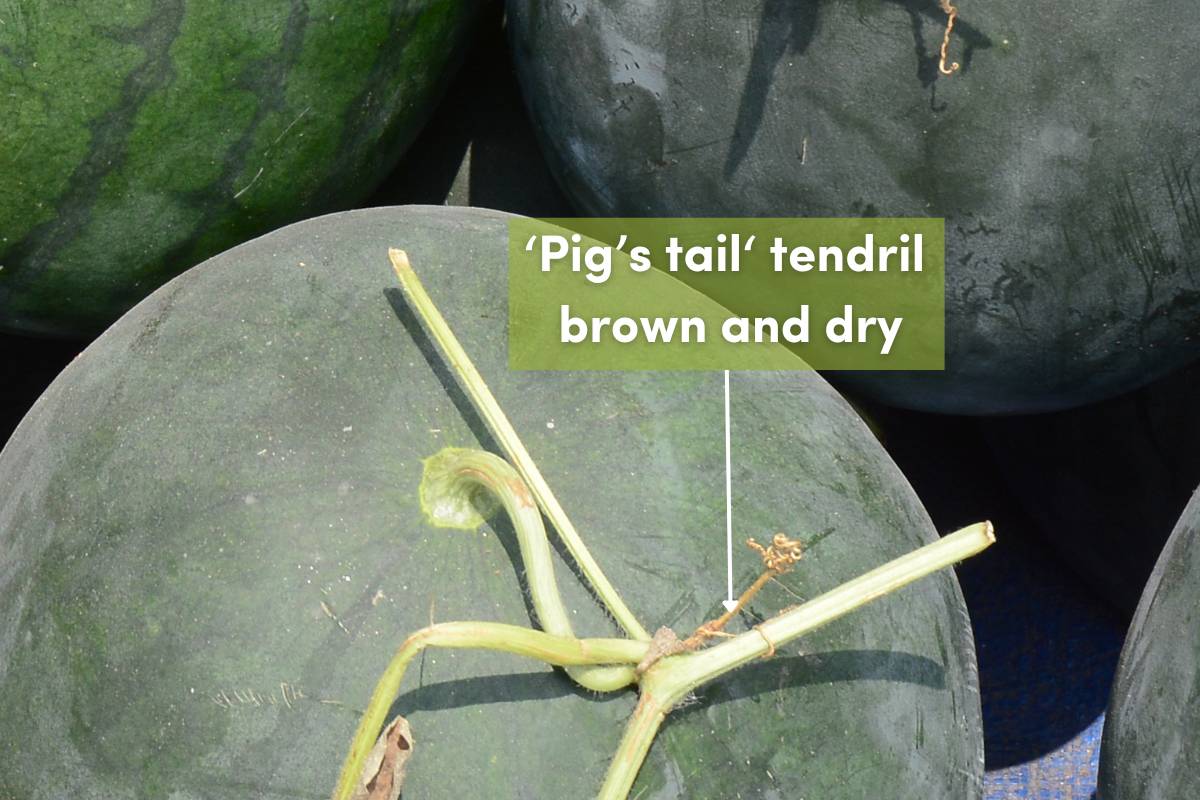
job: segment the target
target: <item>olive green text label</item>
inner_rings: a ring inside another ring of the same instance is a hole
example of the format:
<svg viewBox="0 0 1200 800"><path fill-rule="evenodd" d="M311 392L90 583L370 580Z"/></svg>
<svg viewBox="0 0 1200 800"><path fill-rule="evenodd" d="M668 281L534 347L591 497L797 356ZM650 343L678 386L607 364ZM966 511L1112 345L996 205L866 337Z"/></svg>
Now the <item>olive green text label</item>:
<svg viewBox="0 0 1200 800"><path fill-rule="evenodd" d="M519 370L776 370L780 369L941 370L944 362L944 220L925 218L826 219L571 219L537 220L521 218L509 222L509 366Z"/></svg>

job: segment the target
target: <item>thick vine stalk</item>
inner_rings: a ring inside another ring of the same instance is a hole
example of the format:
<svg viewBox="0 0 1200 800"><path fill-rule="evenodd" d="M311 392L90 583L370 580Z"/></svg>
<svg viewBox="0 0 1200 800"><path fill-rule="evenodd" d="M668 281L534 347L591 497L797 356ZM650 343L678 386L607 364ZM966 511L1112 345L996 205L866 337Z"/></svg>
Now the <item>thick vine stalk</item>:
<svg viewBox="0 0 1200 800"><path fill-rule="evenodd" d="M647 641L651 638L609 581L593 557L480 374L422 285L403 250L389 249L389 258L404 291L459 378L470 398L509 460L515 466L593 589L611 615L631 638Z"/></svg>
<svg viewBox="0 0 1200 800"><path fill-rule="evenodd" d="M510 464L492 453L471 449L449 448L426 460L420 491L423 508L436 524L454 524L473 515L472 488L482 486L500 501L509 516L516 534L533 606L542 629L551 634L571 638L575 636L568 612L559 592L550 547L540 513L525 483ZM637 678L630 666L566 667L567 673L583 687L600 692L613 691L629 685Z"/></svg>
<svg viewBox="0 0 1200 800"><path fill-rule="evenodd" d="M868 603L987 548L995 541L991 523L978 523L896 559L799 606L776 615L738 636L721 631L734 615L729 612L703 625L683 644L666 628L652 642L605 578L572 527L558 529L601 598L616 617L621 609L633 624L629 639L576 639L555 581L549 545L533 495L554 522L544 498L554 499L547 485L541 495L527 476L546 484L491 394L416 277L402 251L391 250L392 261L405 289L468 389L469 394L508 453L515 453L528 464L512 466L494 455L479 451L450 449L428 460L420 489L422 505L436 525L474 526L482 521L471 502L473 486L482 486L499 499L513 521L537 617L547 632L493 622L453 622L430 626L411 635L396 652L377 684L352 741L333 796L334 800L351 800L363 776L366 760L400 691L405 670L414 657L428 647L489 649L525 656L567 669L576 681L604 692L637 683L641 695L602 785L597 800L625 800L664 719L678 702L701 685L759 658L772 656L779 647ZM774 576L791 569L802 558L800 543L779 533L768 548L749 541L762 558L766 571L743 593L739 608ZM574 536L579 551L596 570L591 575L567 539ZM721 644L700 649L717 634L728 636ZM663 640L676 646L662 651ZM555 500L551 506L566 520Z"/></svg>
<svg viewBox="0 0 1200 800"><path fill-rule="evenodd" d="M646 642L624 639L579 639L557 636L524 627L491 622L450 622L430 626L414 633L402 644L378 681L356 731L333 794L333 800L350 800L363 771L367 756L379 736L388 710L398 695L404 674L410 662L426 648L487 649L525 656L559 667L614 664L635 664L645 656L648 646Z"/></svg>
<svg viewBox="0 0 1200 800"><path fill-rule="evenodd" d="M641 676L639 704L609 770L597 800L625 800L659 726L674 705L703 684L759 658L773 655L776 648L913 582L983 551L995 541L992 524L984 522L967 527L887 563L816 598L767 620L744 633L705 650L664 658Z"/></svg>

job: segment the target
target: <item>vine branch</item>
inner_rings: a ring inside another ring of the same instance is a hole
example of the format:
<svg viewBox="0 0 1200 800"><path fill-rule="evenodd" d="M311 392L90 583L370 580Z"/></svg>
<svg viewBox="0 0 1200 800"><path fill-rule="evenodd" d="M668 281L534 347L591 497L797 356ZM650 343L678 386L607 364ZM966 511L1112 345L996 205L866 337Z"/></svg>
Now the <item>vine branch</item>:
<svg viewBox="0 0 1200 800"><path fill-rule="evenodd" d="M524 481L510 464L492 453L464 448L447 448L424 462L424 470L419 492L423 509L436 526L474 527L482 520L472 506L473 487L481 486L498 498L511 519L515 531L533 606L541 626L547 633L574 639L575 633L557 584L551 550L540 513ZM566 667L567 673L584 688L604 692L622 688L637 680L632 667Z"/></svg>
<svg viewBox="0 0 1200 800"><path fill-rule="evenodd" d="M937 571L983 551L995 541L992 525L987 521L965 528L891 561L816 598L767 620L749 631L705 650L666 657L643 674L640 681L641 698L596 800L625 800L661 722L673 707L687 695L704 684L761 657L769 657L777 648L856 609Z"/></svg>
<svg viewBox="0 0 1200 800"><path fill-rule="evenodd" d="M603 604L630 637L648 642L651 638L609 581L587 548L480 374L422 285L403 250L392 248L389 252L390 261L406 295L446 357L472 401L506 456L523 478L543 511L554 526L567 549Z"/></svg>
<svg viewBox="0 0 1200 800"><path fill-rule="evenodd" d="M643 658L649 645L645 642L628 639L580 639L558 636L525 627L491 622L447 622L424 628L408 637L390 661L374 690L358 726L342 768L332 800L350 800L363 771L367 756L376 741L388 711L398 695L404 674L410 662L426 648L484 649L505 652L535 659L551 665L564 667L615 664L635 664Z"/></svg>
<svg viewBox="0 0 1200 800"><path fill-rule="evenodd" d="M681 699L702 685L757 658L772 656L779 647L872 601L987 548L995 541L991 523L977 523L896 559L803 604L784 611L739 635L726 634L724 627L773 578L792 569L804 556L800 542L778 533L768 547L748 539L747 544L761 557L765 571L743 592L733 609L705 624L681 644L669 628L660 628L652 641L601 573L489 390L416 277L403 251L392 249L391 260L405 291L453 366L471 398L514 465L483 451L449 449L427 460L420 490L422 506L434 524L474 528L481 520L470 490L481 485L497 498L513 520L536 614L546 631L492 622L452 622L432 625L411 635L397 650L377 684L357 728L334 792L333 800L351 800L363 778L364 768L411 660L428 647L496 650L532 658L563 668L582 685L610 692L636 682L641 695L602 785L597 800L625 800L665 717ZM538 506L548 515L601 600L625 628L631 639L576 638L555 580L550 550ZM709 638L726 637L724 642L703 649Z"/></svg>

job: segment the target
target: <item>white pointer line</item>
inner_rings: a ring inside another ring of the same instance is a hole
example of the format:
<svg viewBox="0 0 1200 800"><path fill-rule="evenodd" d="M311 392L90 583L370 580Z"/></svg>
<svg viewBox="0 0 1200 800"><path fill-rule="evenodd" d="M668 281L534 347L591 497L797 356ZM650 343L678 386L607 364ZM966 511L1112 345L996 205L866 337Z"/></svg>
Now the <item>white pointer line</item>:
<svg viewBox="0 0 1200 800"><path fill-rule="evenodd" d="M724 370L724 417L725 439L725 479L726 501L727 575L727 600L722 602L727 611L737 606L734 597L733 550L732 500L731 483L730 383L730 370Z"/></svg>

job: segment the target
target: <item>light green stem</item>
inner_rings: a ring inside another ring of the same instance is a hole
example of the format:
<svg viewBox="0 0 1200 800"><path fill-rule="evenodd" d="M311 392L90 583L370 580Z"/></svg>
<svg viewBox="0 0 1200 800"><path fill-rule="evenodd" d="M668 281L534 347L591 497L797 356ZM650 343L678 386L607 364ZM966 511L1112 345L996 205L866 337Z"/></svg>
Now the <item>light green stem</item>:
<svg viewBox="0 0 1200 800"><path fill-rule="evenodd" d="M648 708L631 720L597 800L625 800L664 715L686 695L702 685L757 658L770 654L775 649L874 600L986 549L995 541L991 523L984 522L970 526L883 565L791 610L769 619L747 632L701 652L665 658L644 674L641 681L642 701Z"/></svg>
<svg viewBox="0 0 1200 800"><path fill-rule="evenodd" d="M389 249L389 257L406 296L437 343L507 458L515 466L596 594L609 612L628 635L635 639L648 641L650 636L621 598L587 548L480 374L420 282L403 250Z"/></svg>
<svg viewBox="0 0 1200 800"><path fill-rule="evenodd" d="M514 521L536 613L547 632L496 623L460 622L431 626L409 637L397 652L374 690L343 767L333 800L350 800L410 661L426 647L454 647L498 650L531 657L568 669L573 678L588 688L616 689L638 679L631 665L640 664L650 651L649 636L600 570L479 374L414 273L404 252L395 249L388 251L403 288L515 469L496 456L478 451L444 451L440 490L464 503L466 494L456 481L481 484L499 498ZM666 715L685 696L698 687L880 597L979 552L995 541L990 523L978 523L905 555L705 651L662 657L640 677L641 695L598 796L598 800L625 800ZM550 550L537 506L546 514L604 605L633 639L576 639L555 581ZM422 481L422 502L429 487Z"/></svg>
<svg viewBox="0 0 1200 800"><path fill-rule="evenodd" d="M598 795L598 800L626 800L638 773L671 706L665 706L651 693L643 691L636 707L626 726L620 745L609 766L604 783Z"/></svg>
<svg viewBox="0 0 1200 800"><path fill-rule="evenodd" d="M510 464L491 452L451 447L426 460L421 487L422 506L432 515L449 503L459 518L470 508L472 489L481 485L499 500L510 517L517 539L533 606L542 628L552 635L574 638L575 634L557 584L551 550L539 510L523 480ZM634 683L637 677L631 666L566 667L567 673L583 687L600 692L614 691Z"/></svg>
<svg viewBox="0 0 1200 800"><path fill-rule="evenodd" d="M388 711L398 694L407 665L427 647L495 650L533 658L548 664L565 667L572 666L618 664L635 664L645 657L649 647L648 643L626 639L579 639L557 636L523 627L490 622L451 622L430 626L411 635L396 652L376 686L354 736L333 795L333 800L350 800L364 768L366 758L378 738Z"/></svg>

